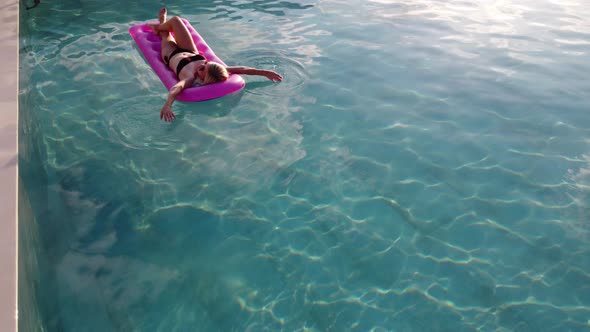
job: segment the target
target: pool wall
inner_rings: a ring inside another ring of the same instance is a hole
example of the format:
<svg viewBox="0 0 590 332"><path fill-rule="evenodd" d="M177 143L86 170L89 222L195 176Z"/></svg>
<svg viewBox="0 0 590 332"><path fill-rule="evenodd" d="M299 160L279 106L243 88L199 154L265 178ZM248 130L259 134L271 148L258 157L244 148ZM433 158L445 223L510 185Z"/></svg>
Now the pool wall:
<svg viewBox="0 0 590 332"><path fill-rule="evenodd" d="M13 68L20 68L14 73L15 79L14 90L18 92L18 111L16 107L16 92L14 112L18 114L18 249L18 319L13 330L24 331L47 331L41 311L43 301L50 301L49 294L43 294L39 292L47 287L47 281L52 279L43 272L42 265L48 262L47 252L43 250L42 242L39 236L39 219L34 212L46 213L48 209L34 210L38 206L32 207L32 200L37 205L47 205L47 177L42 163L43 147L38 125L30 109L34 106L31 101L31 95L26 93L27 89L31 87L30 74L25 65L15 63ZM29 52L31 47L27 38L28 34L27 24L23 24L27 18L27 12L24 1L19 2L0 0L9 3L10 8L14 8L14 16L20 18L11 23L17 27L15 35L19 42L14 49L16 58L20 57L24 52Z"/></svg>
<svg viewBox="0 0 590 332"><path fill-rule="evenodd" d="M43 192L42 184L47 182L47 176L42 166L41 159L41 145L39 141L40 133L30 111L32 106L26 94L20 94L19 99L19 156L18 207L18 307L18 331L47 331L40 312L41 308L41 301L49 301L50 297L44 296L40 292L47 289L48 275L42 272L42 264L47 264L49 258L39 235L39 222L44 220L35 215L34 211L47 211L47 191ZM22 86L28 84L28 76L26 71L21 71L19 85ZM34 197L35 206L33 209L31 197ZM31 182L37 185L31 186ZM34 210L40 208L44 210Z"/></svg>
<svg viewBox="0 0 590 332"><path fill-rule="evenodd" d="M0 67L1 73L0 80L0 177L2 196L0 203L0 213L2 217L2 228L0 232L0 244L2 252L1 260L0 289L1 302L0 319L3 331L13 331L17 329L16 319L17 313L16 309L17 271L17 248L16 244L17 234L17 178L18 174L17 165L17 124L18 118L17 89L18 73L17 69L18 63L18 17L19 11L18 0L0 0L0 20L1 24L0 35Z"/></svg>

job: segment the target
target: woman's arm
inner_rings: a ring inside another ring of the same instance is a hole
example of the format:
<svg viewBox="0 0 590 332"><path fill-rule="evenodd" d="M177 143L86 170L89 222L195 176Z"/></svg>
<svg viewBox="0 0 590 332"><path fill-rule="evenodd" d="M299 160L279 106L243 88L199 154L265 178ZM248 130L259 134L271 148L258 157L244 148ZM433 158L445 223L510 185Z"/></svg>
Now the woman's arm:
<svg viewBox="0 0 590 332"><path fill-rule="evenodd" d="M233 66L231 67L226 67L226 70L231 74L257 75L266 77L272 81L281 81L283 76L273 71L242 66Z"/></svg>
<svg viewBox="0 0 590 332"><path fill-rule="evenodd" d="M172 87L170 88L168 96L165 103L162 108L160 114L160 118L166 122L170 122L175 119L175 115L172 111L172 105L175 100L177 95L181 93L186 87L190 87L195 79L186 79L180 81Z"/></svg>

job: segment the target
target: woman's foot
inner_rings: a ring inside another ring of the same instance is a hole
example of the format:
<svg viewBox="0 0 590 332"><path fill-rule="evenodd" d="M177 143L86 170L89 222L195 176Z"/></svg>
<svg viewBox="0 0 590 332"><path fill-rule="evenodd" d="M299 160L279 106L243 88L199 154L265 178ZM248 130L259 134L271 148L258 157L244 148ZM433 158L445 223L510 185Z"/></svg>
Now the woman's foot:
<svg viewBox="0 0 590 332"><path fill-rule="evenodd" d="M152 29L154 33L158 34L160 32L159 29L159 25L165 22L166 22L167 16L167 9L164 7L159 10L158 15L159 24L153 24L148 24L148 26Z"/></svg>
<svg viewBox="0 0 590 332"><path fill-rule="evenodd" d="M164 23L166 21L167 17L167 9L164 7L160 9L158 13L158 17L160 24Z"/></svg>

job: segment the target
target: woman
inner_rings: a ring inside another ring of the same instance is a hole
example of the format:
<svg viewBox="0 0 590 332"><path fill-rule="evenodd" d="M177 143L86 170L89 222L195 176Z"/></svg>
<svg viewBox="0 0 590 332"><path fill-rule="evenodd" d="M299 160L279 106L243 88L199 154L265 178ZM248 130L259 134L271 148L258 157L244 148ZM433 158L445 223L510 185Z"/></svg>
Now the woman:
<svg viewBox="0 0 590 332"><path fill-rule="evenodd" d="M161 50L162 59L177 76L180 81L170 89L166 102L161 110L160 118L168 122L173 121L175 117L171 107L177 95L184 89L191 86L196 82L203 84L219 82L226 80L230 74L258 75L267 77L270 81L281 81L283 76L273 71L240 66L234 67L225 67L218 63L206 60L204 56L200 54L191 36L189 31L182 20L177 16L167 21L167 12L166 8L161 8L158 14L159 24L152 24L150 26L154 32L159 34L162 39ZM174 37L169 33L174 31Z"/></svg>

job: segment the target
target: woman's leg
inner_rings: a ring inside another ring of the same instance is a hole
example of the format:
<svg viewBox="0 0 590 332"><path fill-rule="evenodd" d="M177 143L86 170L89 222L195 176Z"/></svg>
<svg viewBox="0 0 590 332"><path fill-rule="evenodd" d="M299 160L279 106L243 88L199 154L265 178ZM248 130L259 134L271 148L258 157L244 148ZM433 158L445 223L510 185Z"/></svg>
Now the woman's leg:
<svg viewBox="0 0 590 332"><path fill-rule="evenodd" d="M159 25L155 27L155 30L159 32L161 36L166 33L173 32L174 36L173 40L175 40L177 45L181 48L197 53L199 52L195 44L189 31L180 17L176 16L168 20L165 20Z"/></svg>
<svg viewBox="0 0 590 332"><path fill-rule="evenodd" d="M174 37L168 31L164 30L159 30L153 29L158 33L161 38L161 56L163 61L166 62L165 57L169 56L177 47ZM158 17L160 24L166 22L166 15L167 13L166 8L162 8L158 13ZM152 28L156 28L155 26Z"/></svg>

